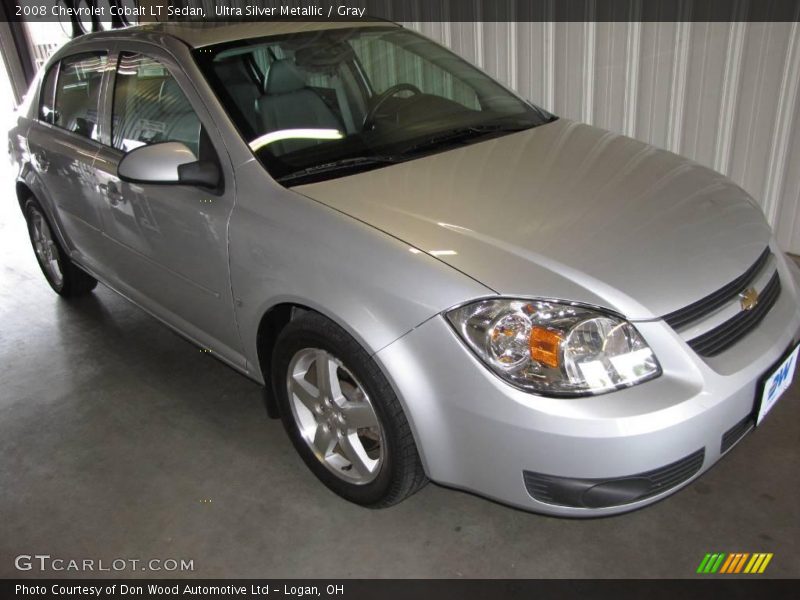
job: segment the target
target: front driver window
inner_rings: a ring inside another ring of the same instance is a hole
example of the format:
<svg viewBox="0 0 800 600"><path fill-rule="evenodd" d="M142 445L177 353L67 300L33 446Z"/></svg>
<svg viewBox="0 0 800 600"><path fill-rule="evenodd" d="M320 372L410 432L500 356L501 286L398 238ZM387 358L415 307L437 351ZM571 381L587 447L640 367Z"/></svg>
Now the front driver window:
<svg viewBox="0 0 800 600"><path fill-rule="evenodd" d="M201 125L197 115L175 80L159 61L138 53L122 52L120 56L115 81L112 118L112 142L114 147L125 152L141 146L168 141L184 142L198 157L200 152Z"/></svg>

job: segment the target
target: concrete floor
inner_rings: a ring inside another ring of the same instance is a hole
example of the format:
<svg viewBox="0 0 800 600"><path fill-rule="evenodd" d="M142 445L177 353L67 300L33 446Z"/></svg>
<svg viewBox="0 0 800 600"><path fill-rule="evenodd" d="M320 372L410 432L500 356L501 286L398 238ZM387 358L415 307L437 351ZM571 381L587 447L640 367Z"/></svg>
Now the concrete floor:
<svg viewBox="0 0 800 600"><path fill-rule="evenodd" d="M774 552L767 576L800 577L800 386L796 386L779 403L764 425L700 480L665 501L632 514L590 521L564 520L524 513L469 494L430 485L400 506L377 512L345 503L317 482L298 458L278 422L267 420L258 386L197 350L105 287L77 302L65 302L49 290L35 262L7 175L2 175L5 196L0 214L0 577L26 576L13 568L16 555L42 553L65 558L162 558L193 559L196 577L691 577L706 551ZM125 576L147 576L126 570Z"/></svg>

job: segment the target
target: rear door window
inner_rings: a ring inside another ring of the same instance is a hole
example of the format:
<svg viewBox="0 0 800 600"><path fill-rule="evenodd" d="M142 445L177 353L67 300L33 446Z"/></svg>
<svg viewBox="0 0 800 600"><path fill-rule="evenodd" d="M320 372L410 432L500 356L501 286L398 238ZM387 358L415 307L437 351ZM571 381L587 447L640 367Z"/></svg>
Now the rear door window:
<svg viewBox="0 0 800 600"><path fill-rule="evenodd" d="M58 72L55 96L55 110L53 115L45 119L57 126L87 138L99 141L98 110L102 77L107 63L107 55L103 52L92 52L75 55L62 60ZM47 80L43 90L47 90Z"/></svg>
<svg viewBox="0 0 800 600"><path fill-rule="evenodd" d="M120 54L116 76L112 114L112 143L115 148L127 152L141 146L170 141L183 142L199 157L201 122L176 81L159 61L138 53L124 52Z"/></svg>

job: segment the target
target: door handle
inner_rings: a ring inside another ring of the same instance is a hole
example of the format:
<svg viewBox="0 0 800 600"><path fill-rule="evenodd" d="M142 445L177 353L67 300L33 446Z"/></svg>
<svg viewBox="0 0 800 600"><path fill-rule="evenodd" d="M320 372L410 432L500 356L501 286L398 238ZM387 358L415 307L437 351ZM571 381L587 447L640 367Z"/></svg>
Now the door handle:
<svg viewBox="0 0 800 600"><path fill-rule="evenodd" d="M32 152L32 158L36 169L42 172L46 172L49 168L49 161L47 161L45 152L42 151Z"/></svg>

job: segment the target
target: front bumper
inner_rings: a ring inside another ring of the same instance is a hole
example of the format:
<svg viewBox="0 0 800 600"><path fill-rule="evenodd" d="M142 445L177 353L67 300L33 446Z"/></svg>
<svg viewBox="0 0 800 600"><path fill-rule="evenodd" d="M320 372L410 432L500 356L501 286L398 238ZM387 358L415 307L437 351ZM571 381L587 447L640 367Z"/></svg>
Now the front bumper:
<svg viewBox="0 0 800 600"><path fill-rule="evenodd" d="M797 339L800 332L800 313L797 300L798 271L781 257L777 266L785 285L781 296L765 319L737 345L712 359L701 360L664 321L636 322L636 327L659 358L664 374L647 383L600 396L571 399L545 398L517 390L495 376L469 351L441 316L434 317L375 355L404 404L428 476L438 483L464 489L531 511L571 517L592 517L626 512L654 502L680 489L712 466L747 431L759 380ZM551 484L550 495L536 492L543 479ZM601 486L587 496L582 493L594 483ZM567 485L567 495L551 490ZM640 500L628 501L639 490Z"/></svg>

